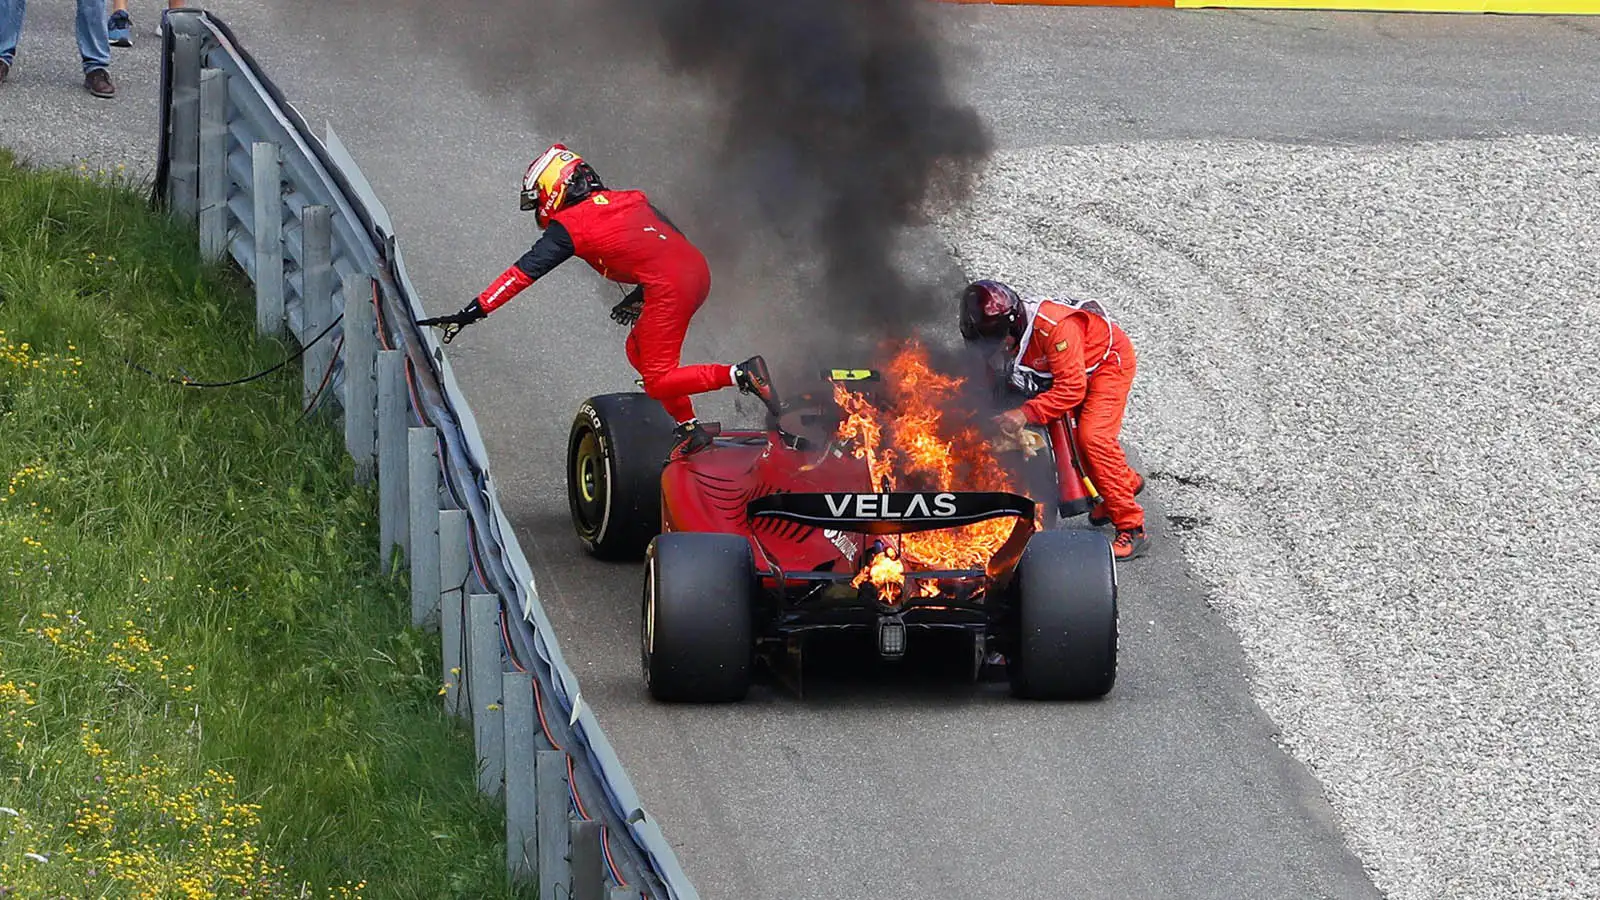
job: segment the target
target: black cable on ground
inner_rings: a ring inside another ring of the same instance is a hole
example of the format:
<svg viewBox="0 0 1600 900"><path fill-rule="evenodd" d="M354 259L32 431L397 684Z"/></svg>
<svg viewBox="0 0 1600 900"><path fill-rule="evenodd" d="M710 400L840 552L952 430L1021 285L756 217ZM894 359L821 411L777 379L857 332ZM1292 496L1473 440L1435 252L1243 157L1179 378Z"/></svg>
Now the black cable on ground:
<svg viewBox="0 0 1600 900"><path fill-rule="evenodd" d="M246 377L220 382L204 382L196 381L185 375L182 379L171 376L164 376L134 362L130 359L124 358L125 363L132 368L158 379L180 386L195 388L221 388L245 384L262 378L278 370L300 358L308 349L324 338L341 322L344 316L341 312L321 333L290 356L269 368Z"/></svg>
<svg viewBox="0 0 1600 900"><path fill-rule="evenodd" d="M306 421L317 408L319 408L324 397L324 393L330 382L334 367L337 362L344 343L344 335L341 335L334 348L331 359L325 371L317 389L311 401L304 409L300 418L301 423Z"/></svg>

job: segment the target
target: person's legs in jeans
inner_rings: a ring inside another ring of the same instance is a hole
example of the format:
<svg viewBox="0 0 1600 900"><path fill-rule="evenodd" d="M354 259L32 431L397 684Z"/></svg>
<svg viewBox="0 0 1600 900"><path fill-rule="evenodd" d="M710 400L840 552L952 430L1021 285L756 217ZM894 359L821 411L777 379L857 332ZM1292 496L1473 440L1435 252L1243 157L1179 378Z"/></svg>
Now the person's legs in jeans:
<svg viewBox="0 0 1600 900"><path fill-rule="evenodd" d="M0 0L0 63L4 63L8 68L13 61L22 30L27 0Z"/></svg>
<svg viewBox="0 0 1600 900"><path fill-rule="evenodd" d="M133 47L132 34L132 23L127 7L127 0L112 0L110 16L108 22L108 30L111 46L116 47Z"/></svg>
<svg viewBox="0 0 1600 900"><path fill-rule="evenodd" d="M106 0L77 0L77 37L84 73L88 74L96 69L109 70L111 60L107 23Z"/></svg>

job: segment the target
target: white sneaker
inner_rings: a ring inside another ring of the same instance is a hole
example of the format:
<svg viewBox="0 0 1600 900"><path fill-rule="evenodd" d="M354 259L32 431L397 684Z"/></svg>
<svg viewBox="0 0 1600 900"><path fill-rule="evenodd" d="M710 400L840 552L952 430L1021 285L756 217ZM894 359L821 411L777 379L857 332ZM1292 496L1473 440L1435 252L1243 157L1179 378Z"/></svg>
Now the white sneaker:
<svg viewBox="0 0 1600 900"><path fill-rule="evenodd" d="M154 36L160 38L164 36L164 17L158 17L153 32Z"/></svg>

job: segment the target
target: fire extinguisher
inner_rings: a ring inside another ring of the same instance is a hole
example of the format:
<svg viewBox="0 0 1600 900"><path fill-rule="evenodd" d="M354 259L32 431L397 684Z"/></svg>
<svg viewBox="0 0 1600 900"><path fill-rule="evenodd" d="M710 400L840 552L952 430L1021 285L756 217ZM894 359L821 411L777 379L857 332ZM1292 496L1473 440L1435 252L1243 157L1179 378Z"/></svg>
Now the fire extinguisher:
<svg viewBox="0 0 1600 900"><path fill-rule="evenodd" d="M1071 413L1050 423L1048 427L1056 467L1059 496L1059 516L1065 518L1087 513L1103 500L1082 465L1082 455L1079 448L1075 413Z"/></svg>

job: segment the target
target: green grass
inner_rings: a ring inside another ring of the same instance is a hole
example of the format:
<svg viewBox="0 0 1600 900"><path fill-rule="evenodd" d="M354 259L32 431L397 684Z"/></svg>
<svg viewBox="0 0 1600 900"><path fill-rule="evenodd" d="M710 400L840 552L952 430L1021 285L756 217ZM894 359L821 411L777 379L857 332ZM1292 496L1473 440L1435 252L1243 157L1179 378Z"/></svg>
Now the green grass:
<svg viewBox="0 0 1600 900"><path fill-rule="evenodd" d="M0 149L0 897L370 896L439 898L505 896L503 816L475 792L470 737L440 712L437 640L409 629L405 583L376 566L376 490L356 487L339 433L325 422L302 425L297 365L250 385L220 390L180 389L125 366L125 356L159 372L221 380L256 372L288 354L285 343L255 340L248 286L236 272L200 262L192 233L150 212L143 195L114 178L22 169Z"/></svg>

